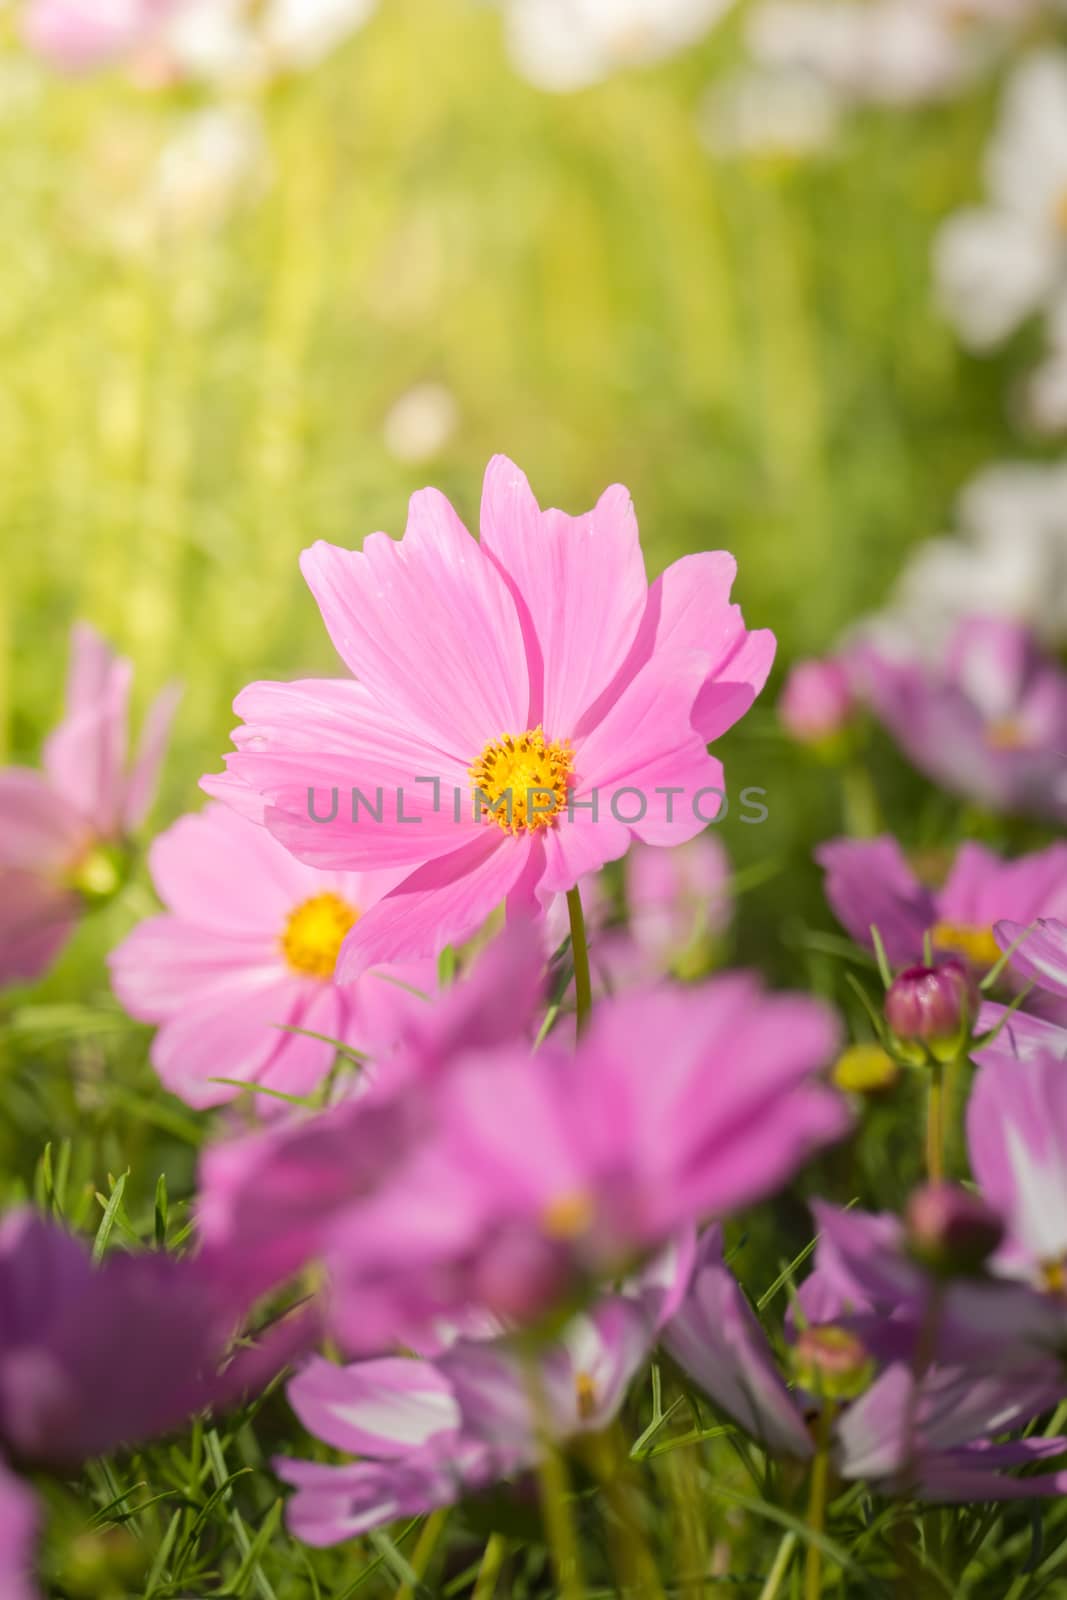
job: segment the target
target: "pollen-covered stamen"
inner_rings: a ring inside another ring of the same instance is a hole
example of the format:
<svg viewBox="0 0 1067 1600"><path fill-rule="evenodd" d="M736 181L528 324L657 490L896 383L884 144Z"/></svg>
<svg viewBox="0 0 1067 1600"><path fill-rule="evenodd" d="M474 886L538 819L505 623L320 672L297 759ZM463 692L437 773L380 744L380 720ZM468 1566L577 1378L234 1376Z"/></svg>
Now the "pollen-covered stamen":
<svg viewBox="0 0 1067 1600"><path fill-rule="evenodd" d="M359 912L334 892L326 892L310 898L295 908L288 918L280 939L282 952L289 967L295 973L324 980L332 978L342 943L358 918Z"/></svg>
<svg viewBox="0 0 1067 1600"><path fill-rule="evenodd" d="M1000 958L1001 952L991 927L945 922L936 923L931 932L931 942L935 951L962 955L977 969L990 969Z"/></svg>
<svg viewBox="0 0 1067 1600"><path fill-rule="evenodd" d="M568 786L573 772L573 752L568 741L547 742L542 728L538 726L519 735L508 734L489 744L469 769L474 791L474 815L490 818L505 831L515 834L542 829L552 825L567 803Z"/></svg>

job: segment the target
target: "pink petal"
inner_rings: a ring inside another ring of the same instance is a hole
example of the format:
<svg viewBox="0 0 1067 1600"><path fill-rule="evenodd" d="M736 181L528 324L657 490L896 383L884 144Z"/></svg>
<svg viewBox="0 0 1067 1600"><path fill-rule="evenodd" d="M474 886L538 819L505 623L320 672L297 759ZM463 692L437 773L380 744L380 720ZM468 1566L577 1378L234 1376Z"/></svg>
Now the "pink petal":
<svg viewBox="0 0 1067 1600"><path fill-rule="evenodd" d="M75 929L82 910L81 897L34 873L0 867L0 982L37 979L50 967Z"/></svg>
<svg viewBox="0 0 1067 1600"><path fill-rule="evenodd" d="M24 1481L17 1477L0 1461L0 1589L6 1600L39 1600L39 1591L33 1577L34 1554L39 1522L36 1499L32 1490Z"/></svg>
<svg viewBox="0 0 1067 1600"><path fill-rule="evenodd" d="M209 804L202 813L183 816L153 842L148 855L153 881L164 904L186 922L221 933L280 938L289 914L300 902L323 889L321 877L297 861L265 831L219 804Z"/></svg>
<svg viewBox="0 0 1067 1600"><path fill-rule="evenodd" d="M530 694L519 619L502 578L460 521L446 499L435 490L424 490L412 497L406 531L400 543L378 533L365 540L362 553L348 552L321 542L305 552L300 563L337 650L349 668L379 702L411 726L416 734L468 764L479 756L488 742L527 728Z"/></svg>
<svg viewBox="0 0 1067 1600"><path fill-rule="evenodd" d="M63 721L44 744L43 766L52 786L104 838L116 837L121 829L127 743L127 727L133 664L112 654L102 639L83 624L72 630L72 664L68 682L67 711Z"/></svg>
<svg viewBox="0 0 1067 1600"><path fill-rule="evenodd" d="M12 766L0 772L0 864L23 870L35 870L56 875L69 871L92 842L91 833L83 817L50 784L39 772Z"/></svg>
<svg viewBox="0 0 1067 1600"><path fill-rule="evenodd" d="M143 822L155 798L161 766L169 740L173 719L182 695L181 687L173 684L158 695L150 707L143 726L135 760L127 779L123 807L123 826L128 831L133 831Z"/></svg>
<svg viewBox="0 0 1067 1600"><path fill-rule="evenodd" d="M636 520L628 492L618 484L604 492L593 512L574 518L554 509L542 513L523 473L505 456L495 456L485 475L480 521L482 545L505 576L522 622L531 679L530 722L543 725L549 739L572 737L583 714L616 675L626 658L645 610L648 589Z"/></svg>
<svg viewBox="0 0 1067 1600"><path fill-rule="evenodd" d="M361 918L347 938L338 962L337 977L341 983L351 982L370 966L436 955L449 943L459 944L476 932L493 909L500 905L524 873L531 844L528 838L506 836L492 824L483 829L483 836L452 855L436 860L415 871L396 889Z"/></svg>
<svg viewBox="0 0 1067 1600"><path fill-rule="evenodd" d="M158 1023L202 1002L210 1003L215 993L231 993L235 980L257 975L264 983L287 975L276 937L260 931L242 935L222 932L164 913L141 922L108 957L114 991L128 1013L143 1022Z"/></svg>
<svg viewBox="0 0 1067 1600"><path fill-rule="evenodd" d="M217 991L199 1003L192 1003L161 1026L152 1045L151 1061L164 1087L192 1106L201 1109L225 1103L236 1096L232 1086L209 1081L215 1078L239 1079L243 1082L260 1082L284 1044L283 1026L298 1025L305 1008L307 980L250 972L237 977L225 992Z"/></svg>

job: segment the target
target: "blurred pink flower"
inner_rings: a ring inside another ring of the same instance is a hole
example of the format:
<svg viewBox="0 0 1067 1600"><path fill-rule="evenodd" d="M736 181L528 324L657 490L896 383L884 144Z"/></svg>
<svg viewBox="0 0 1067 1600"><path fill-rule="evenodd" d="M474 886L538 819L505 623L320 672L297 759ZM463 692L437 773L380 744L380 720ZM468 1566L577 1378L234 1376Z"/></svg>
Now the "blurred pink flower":
<svg viewBox="0 0 1067 1600"><path fill-rule="evenodd" d="M35 978L48 967L70 935L89 900L112 893L121 881L119 856L151 805L177 699L174 688L163 692L149 709L135 761L127 763L127 724L132 665L116 655L87 624L74 627L65 719L44 744L43 773L17 766L0 770L0 981Z"/></svg>
<svg viewBox="0 0 1067 1600"><path fill-rule="evenodd" d="M898 655L870 641L855 645L849 655L862 693L907 756L923 773L946 789L998 812L1027 814L1064 822L1067 816L1067 674L1040 651L1030 632L1008 621L976 618L958 625L938 665L930 666L915 657Z"/></svg>
<svg viewBox="0 0 1067 1600"><path fill-rule="evenodd" d="M39 1600L39 1591L32 1578L33 1556L39 1521L35 1498L30 1488L8 1470L0 1458L0 1590L8 1600Z"/></svg>
<svg viewBox="0 0 1067 1600"><path fill-rule="evenodd" d="M778 716L791 737L804 744L819 744L831 739L847 726L856 705L848 671L844 663L833 658L797 661L790 670L778 702Z"/></svg>
<svg viewBox="0 0 1067 1600"><path fill-rule="evenodd" d="M764 995L754 977L738 972L698 987L638 992L601 1004L573 1054L550 1039L534 1055L511 1048L456 1062L438 1106L439 1132L416 1148L409 1162L333 1229L326 1252L333 1290L332 1309L341 1342L354 1351L387 1347L398 1328L418 1328L477 1304L520 1321L536 1318L582 1283L618 1272L692 1221L733 1211L773 1193L813 1152L847 1132L846 1103L817 1078L838 1042L835 1018L821 1003L799 995Z"/></svg>
<svg viewBox="0 0 1067 1600"><path fill-rule="evenodd" d="M995 964L1001 955L994 926L1004 918L1025 924L1042 915L1067 914L1067 844L1059 843L1010 861L971 840L959 846L943 885L936 889L923 882L892 835L870 840L839 838L820 845L814 855L826 872L825 895L836 917L856 942L872 950L871 925L876 925L891 965L902 966L923 959L925 935L929 934L935 953L963 956L982 974Z"/></svg>
<svg viewBox="0 0 1067 1600"><path fill-rule="evenodd" d="M174 10L180 0L29 0L22 17L23 33L30 48L64 70L78 72L105 66L149 42L168 14Z"/></svg>
<svg viewBox="0 0 1067 1600"><path fill-rule="evenodd" d="M359 683L257 684L240 694L235 707L245 719L229 769L267 799L266 825L300 859L329 868L404 867L405 879L357 923L345 944L339 972L346 981L373 963L427 955L471 935L502 900L512 910L532 910L627 850L634 840L673 846L697 835L721 806L722 768L705 747L745 713L765 680L775 649L770 633L746 631L739 609L727 600L736 565L726 553L689 555L648 586L630 498L620 486L607 490L592 512L577 518L539 508L522 473L500 456L487 469L478 544L442 495L430 489L414 495L403 540L375 533L358 554L320 543L301 562L335 645ZM474 804L477 791L499 810Z"/></svg>
<svg viewBox="0 0 1067 1600"><path fill-rule="evenodd" d="M186 815L153 841L148 854L153 883L168 910L138 925L109 958L114 992L137 1019L160 1025L152 1046L152 1061L165 1087L198 1109L231 1101L241 1090L212 1080L229 1077L297 1096L309 1095L325 1078L336 1056L333 1040L374 1057L387 1051L400 1035L407 1012L423 1008L437 981L433 961L365 971L356 983L343 988L335 979L336 958L348 930L396 881L398 873L323 873L298 861L259 824L215 802L198 815ZM257 1096L260 1111L277 1110L281 1102Z"/></svg>

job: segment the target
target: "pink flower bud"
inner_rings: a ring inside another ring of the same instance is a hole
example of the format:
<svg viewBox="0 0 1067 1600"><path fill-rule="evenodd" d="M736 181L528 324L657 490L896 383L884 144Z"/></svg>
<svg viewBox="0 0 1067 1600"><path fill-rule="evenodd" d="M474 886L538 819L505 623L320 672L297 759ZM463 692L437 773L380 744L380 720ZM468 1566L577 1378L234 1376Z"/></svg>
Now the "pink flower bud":
<svg viewBox="0 0 1067 1600"><path fill-rule="evenodd" d="M820 1394L829 1399L851 1399L864 1391L873 1376L874 1364L863 1342L847 1329L831 1324L808 1326L799 1332L792 1353L793 1371L800 1386L812 1393Z"/></svg>
<svg viewBox="0 0 1067 1600"><path fill-rule="evenodd" d="M935 1055L941 1053L938 1047L951 1046L954 1050L966 1037L976 1008L977 996L972 975L962 961L952 958L931 967L918 965L907 968L896 977L886 995L885 1014L890 1027L898 1039L906 1043L920 1043L931 1047Z"/></svg>
<svg viewBox="0 0 1067 1600"><path fill-rule="evenodd" d="M1000 1244L1004 1226L994 1211L978 1196L959 1185L942 1182L928 1184L913 1192L908 1203L906 1217L909 1241L913 1254L931 1269L941 1274L968 1275L979 1271Z"/></svg>
<svg viewBox="0 0 1067 1600"><path fill-rule="evenodd" d="M788 734L797 741L806 744L818 744L830 740L844 729L854 709L854 700L847 673L840 661L829 658L804 660L796 663L790 671L778 703L779 717Z"/></svg>

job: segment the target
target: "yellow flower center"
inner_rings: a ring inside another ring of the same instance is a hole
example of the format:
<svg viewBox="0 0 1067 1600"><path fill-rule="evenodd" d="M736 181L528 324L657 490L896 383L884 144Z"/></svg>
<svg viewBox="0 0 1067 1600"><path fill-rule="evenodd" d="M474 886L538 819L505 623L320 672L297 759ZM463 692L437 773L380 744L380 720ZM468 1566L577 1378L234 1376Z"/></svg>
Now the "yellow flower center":
<svg viewBox="0 0 1067 1600"><path fill-rule="evenodd" d="M1044 1287L1049 1293L1062 1297L1067 1296L1067 1268L1063 1260L1050 1260L1041 1265L1041 1275Z"/></svg>
<svg viewBox="0 0 1067 1600"><path fill-rule="evenodd" d="M580 1370L575 1376L574 1385L578 1416L583 1421L588 1421L595 1415L597 1402L596 1391L594 1381L590 1374Z"/></svg>
<svg viewBox="0 0 1067 1600"><path fill-rule="evenodd" d="M559 1195L547 1205L542 1216L542 1225L544 1232L549 1238L562 1241L574 1240L588 1231L594 1219L594 1207L590 1196L581 1190Z"/></svg>
<svg viewBox="0 0 1067 1600"><path fill-rule="evenodd" d="M847 1092L859 1094L876 1092L892 1086L898 1075L898 1066L880 1045L872 1043L864 1043L850 1046L835 1063L832 1074L833 1081L837 1087Z"/></svg>
<svg viewBox="0 0 1067 1600"><path fill-rule="evenodd" d="M990 749L1007 752L1022 750L1028 748L1030 740L1026 730L1018 720L1011 717L992 719L986 726L984 731L986 743Z"/></svg>
<svg viewBox="0 0 1067 1600"><path fill-rule="evenodd" d="M938 922L931 931L931 940L934 950L962 955L975 967L989 969L1000 959L1001 952L994 936L992 928L946 922Z"/></svg>
<svg viewBox="0 0 1067 1600"><path fill-rule="evenodd" d="M569 742L547 742L542 728L538 726L519 735L508 734L489 744L470 768L470 775L474 788L475 815L490 816L502 830L515 834L546 828L551 825L567 803L568 784L573 771L573 753Z"/></svg>
<svg viewBox="0 0 1067 1600"><path fill-rule="evenodd" d="M280 942L285 960L294 973L326 980L333 976L341 945L358 918L358 911L333 892L324 892L303 902L288 917Z"/></svg>

